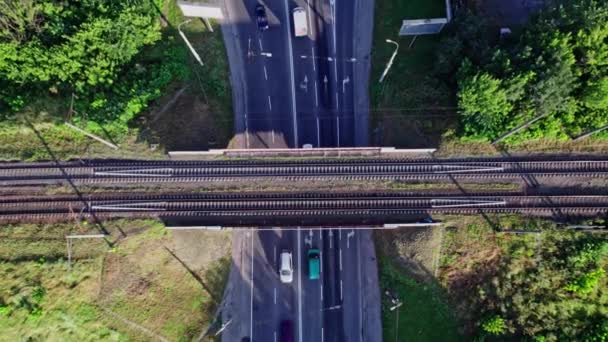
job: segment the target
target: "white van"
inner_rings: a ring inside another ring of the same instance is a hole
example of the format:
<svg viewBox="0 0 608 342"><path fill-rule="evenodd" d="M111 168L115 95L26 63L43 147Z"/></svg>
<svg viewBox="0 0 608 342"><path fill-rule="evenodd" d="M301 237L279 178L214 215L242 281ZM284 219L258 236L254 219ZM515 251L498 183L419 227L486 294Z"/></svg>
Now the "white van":
<svg viewBox="0 0 608 342"><path fill-rule="evenodd" d="M294 34L296 37L300 37L308 35L307 17L305 9L301 7L297 7L292 10L293 15L294 29Z"/></svg>

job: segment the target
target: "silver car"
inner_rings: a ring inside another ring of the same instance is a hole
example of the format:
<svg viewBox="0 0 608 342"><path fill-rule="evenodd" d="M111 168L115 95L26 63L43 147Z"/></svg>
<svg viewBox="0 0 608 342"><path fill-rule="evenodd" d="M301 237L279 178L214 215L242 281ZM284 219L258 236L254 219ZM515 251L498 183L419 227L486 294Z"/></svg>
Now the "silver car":
<svg viewBox="0 0 608 342"><path fill-rule="evenodd" d="M292 257L292 253L286 251L282 251L280 255L280 260L279 273L281 282L286 283L291 283L293 280L293 270Z"/></svg>

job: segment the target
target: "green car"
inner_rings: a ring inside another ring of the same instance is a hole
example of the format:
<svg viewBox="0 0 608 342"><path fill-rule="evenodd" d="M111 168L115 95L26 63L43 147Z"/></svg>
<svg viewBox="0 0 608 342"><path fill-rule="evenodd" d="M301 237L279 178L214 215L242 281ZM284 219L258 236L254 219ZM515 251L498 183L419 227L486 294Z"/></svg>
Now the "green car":
<svg viewBox="0 0 608 342"><path fill-rule="evenodd" d="M319 279L320 273L320 252L318 249L312 248L308 250L308 255L309 275L309 279Z"/></svg>

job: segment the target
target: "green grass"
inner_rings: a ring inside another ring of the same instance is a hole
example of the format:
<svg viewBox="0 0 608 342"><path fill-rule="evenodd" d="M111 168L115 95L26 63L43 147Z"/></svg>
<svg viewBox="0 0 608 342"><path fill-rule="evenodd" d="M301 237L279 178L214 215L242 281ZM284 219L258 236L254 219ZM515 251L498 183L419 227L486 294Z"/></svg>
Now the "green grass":
<svg viewBox="0 0 608 342"><path fill-rule="evenodd" d="M451 114L444 108L453 106L452 93L443 83L434 78L432 74L435 51L438 47L439 35L427 35L418 37L410 50L409 46L413 37L397 35L403 19L415 19L445 17L445 2L441 0L422 0L412 1L389 0L376 2L374 26L374 40L372 50L372 66L371 89L372 103L371 130L381 125L385 128L383 145L396 146L432 145L445 130L453 124L453 120L447 120L441 114ZM395 48L393 44L386 43L385 38L397 41L400 45L399 51L390 71L382 84L377 82ZM429 114L441 115L432 119ZM412 129L416 125L420 126L416 129Z"/></svg>
<svg viewBox="0 0 608 342"><path fill-rule="evenodd" d="M74 224L34 225L20 225L3 227L0 239L0 325L2 341L147 341L155 339L121 321L116 315L124 318L172 341L187 340L198 335L215 314L216 305L198 282L165 250L164 246L171 248L172 239L161 224L153 220L120 220L106 222L106 228L113 233L108 239L116 243L113 249L99 240L79 240L74 242L74 255L70 269L66 260L65 234L94 232L75 229ZM215 296L221 297L230 266L230 259L225 256L208 264L200 274ZM127 233L126 239L119 233L118 228Z"/></svg>
<svg viewBox="0 0 608 342"><path fill-rule="evenodd" d="M382 307L383 335L385 341L457 341L462 339L458 334L456 319L448 303L447 298L440 287L434 283L419 282L409 276L396 264L378 250L379 260L380 285L383 299ZM383 292L388 289L393 292L403 302L402 306L394 311L388 309L392 305ZM397 310L398 312L398 326L397 323Z"/></svg>

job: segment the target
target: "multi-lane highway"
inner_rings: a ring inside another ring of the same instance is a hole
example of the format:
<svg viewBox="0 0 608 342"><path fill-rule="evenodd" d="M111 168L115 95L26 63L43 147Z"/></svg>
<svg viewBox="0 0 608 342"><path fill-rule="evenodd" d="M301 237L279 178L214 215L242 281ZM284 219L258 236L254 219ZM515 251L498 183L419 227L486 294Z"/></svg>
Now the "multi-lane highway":
<svg viewBox="0 0 608 342"><path fill-rule="evenodd" d="M369 70L369 39L355 39L356 9L368 12L365 18L370 18L373 1L362 7L359 0L225 0L226 19L222 26L230 63L238 147L246 148L302 147L306 145L317 147L339 147L364 145L367 140L367 84L355 84L355 80L368 80L352 75L357 62L360 70ZM373 294L378 293L375 262L360 263L360 236L352 231L353 246L348 238L343 246L342 232L308 232L275 230L259 233L235 233L234 264L229 283L235 294L226 297L234 304L224 312L224 319L233 322L223 335L224 340L233 341L250 338L255 341L277 341L281 338L280 321L291 320L296 328L295 341L363 341L380 341L379 300ZM306 244L315 245L321 249L323 271L320 280L309 280L304 273ZM295 275L293 284L278 283L276 254L283 249L293 251ZM305 9L308 34L300 37L295 37L292 11L297 7ZM267 30L257 28L255 7L258 3L265 7L269 25ZM361 274L362 266L367 274L368 296L362 300ZM362 31L372 33L372 20L357 22ZM364 233L368 254L375 254L369 233ZM249 288L249 317L242 309L247 306L247 284ZM359 94L358 105L366 110L355 110L355 93ZM363 309L369 313L366 321L362 320Z"/></svg>
<svg viewBox="0 0 608 342"><path fill-rule="evenodd" d="M356 140L355 119L365 122L367 117L354 115L353 70L355 63L364 63L364 59L354 55L354 45L355 1L323 0L259 0L265 7L270 29L260 31L256 24L255 6L258 0L226 0L225 4L226 18L223 28L231 69L237 132L240 137L240 145L247 148L290 147L301 147L307 143L316 147L353 146L364 139ZM297 7L305 9L307 16L308 36L294 37L292 10Z"/></svg>
<svg viewBox="0 0 608 342"><path fill-rule="evenodd" d="M375 259L370 232L345 228L333 230L321 230L299 229L291 231L283 230L268 230L238 234L233 246L236 256L230 282L232 286L225 307L223 319L231 322L222 335L224 341L241 341L247 337L254 341L281 341L280 322L287 320L293 325L294 341L379 341L380 322L369 306L376 301L374 286L365 270L375 271ZM294 276L292 283L282 283L277 272L280 251L290 251L293 255ZM310 248L321 248L320 279L309 279L307 253Z"/></svg>

